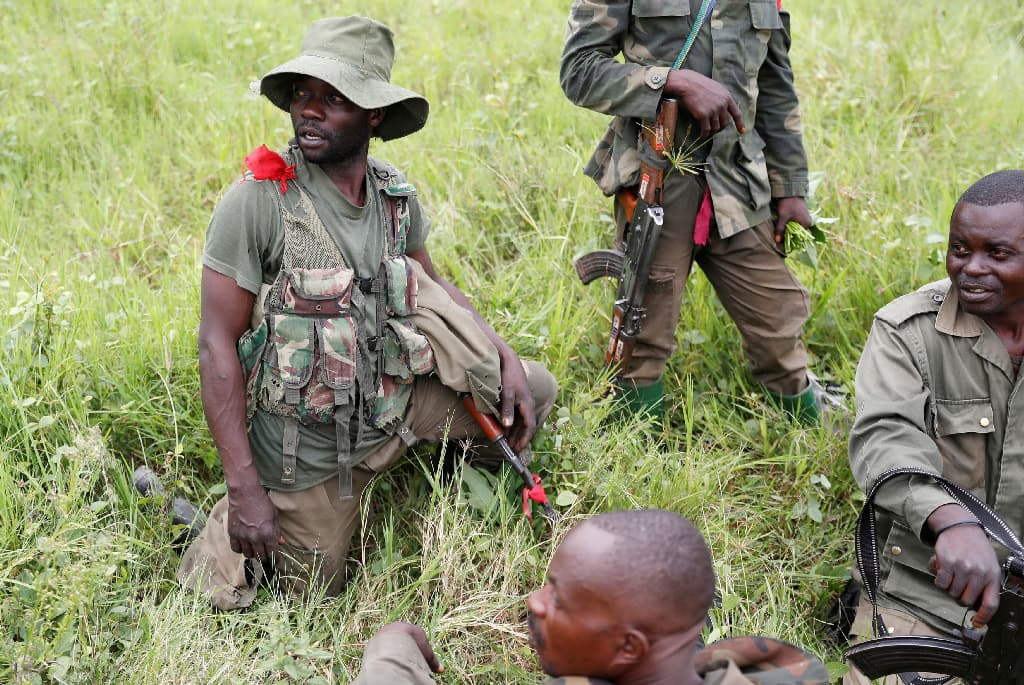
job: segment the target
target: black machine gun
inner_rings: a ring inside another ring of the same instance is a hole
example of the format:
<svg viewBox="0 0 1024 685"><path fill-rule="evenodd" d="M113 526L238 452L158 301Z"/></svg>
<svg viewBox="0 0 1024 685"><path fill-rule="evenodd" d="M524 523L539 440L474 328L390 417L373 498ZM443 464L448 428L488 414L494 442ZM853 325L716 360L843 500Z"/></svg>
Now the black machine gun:
<svg viewBox="0 0 1024 685"><path fill-rule="evenodd" d="M628 223L623 236L624 249L607 249L590 252L576 259L574 263L579 278L585 285L600 277L616 278L619 282L613 309L611 330L605 356L606 365L617 369L619 376L628 370L636 340L640 332L646 312L644 301L650 269L664 220L664 211L661 205L664 177L669 167L666 152L671 151L678 113L678 102L666 97L660 103L656 122L644 123L640 131L641 179L637 192L627 189L619 191L617 199L625 211Z"/></svg>
<svg viewBox="0 0 1024 685"><path fill-rule="evenodd" d="M1005 578L999 601L999 608L984 631L967 628L962 629L962 640L927 636L892 636L875 638L849 648L845 654L865 675L872 679L891 674L906 675L905 682L913 682L918 673L934 673L958 677L973 685L1024 685L1024 592L1024 560L1010 555L1004 564Z"/></svg>
<svg viewBox="0 0 1024 685"><path fill-rule="evenodd" d="M923 475L933 478L955 499L978 518L987 534L1012 552L1003 563L1004 576L998 610L983 630L962 627L959 639L945 637L884 635L884 626L876 610L874 624L883 635L850 647L844 656L867 676L873 679L897 673L907 685L938 685L955 676L972 685L1024 685L1024 547L1010 528L986 504L955 484L934 474L915 469L898 469L883 474L874 482L857 525L857 557L867 594L875 608L878 579L877 550L874 545L874 494L883 482L900 475ZM921 673L940 674L945 677L922 676Z"/></svg>

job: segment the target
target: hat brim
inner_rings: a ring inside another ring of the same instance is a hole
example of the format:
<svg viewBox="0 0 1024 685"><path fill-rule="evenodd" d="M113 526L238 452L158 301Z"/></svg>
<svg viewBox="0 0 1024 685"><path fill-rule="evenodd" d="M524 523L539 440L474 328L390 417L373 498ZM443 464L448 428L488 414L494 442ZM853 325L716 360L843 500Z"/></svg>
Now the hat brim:
<svg viewBox="0 0 1024 685"><path fill-rule="evenodd" d="M429 104L423 96L372 76L365 71L354 66L334 59L310 55L302 55L271 70L260 81L260 92L276 106L285 111L289 111L292 85L296 78L305 77L317 78L331 85L350 101L364 109L387 108L384 119L374 130L374 134L386 141L408 135L425 126L429 111Z"/></svg>

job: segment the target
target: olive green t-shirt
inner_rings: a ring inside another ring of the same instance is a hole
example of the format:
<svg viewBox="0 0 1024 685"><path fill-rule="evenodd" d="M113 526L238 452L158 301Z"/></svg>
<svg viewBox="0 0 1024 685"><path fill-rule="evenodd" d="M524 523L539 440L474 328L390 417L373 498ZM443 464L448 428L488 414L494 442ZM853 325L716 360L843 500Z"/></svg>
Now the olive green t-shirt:
<svg viewBox="0 0 1024 685"><path fill-rule="evenodd" d="M243 180L232 186L217 205L208 228L202 262L204 266L234 279L241 288L258 295L262 284L272 284L281 268L284 245L284 231L280 209L266 186L280 193L280 182ZM383 202L368 169L366 202L363 207L354 206L316 164L306 163L299 150L294 150L297 178L286 183L299 183L311 199L330 236L338 245L348 265L360 277L372 278L377 275L386 246ZM254 460L264 486L277 490L303 490L328 479L338 473L336 431L333 422L314 427L300 426L294 484L281 484L283 424L282 418L257 409L251 422L249 438ZM406 252L414 252L424 245L430 227L417 197L409 197L409 223ZM386 441L389 435L365 423L352 450L352 463L360 462ZM364 336L375 336L375 296L367 293L360 314L364 319Z"/></svg>

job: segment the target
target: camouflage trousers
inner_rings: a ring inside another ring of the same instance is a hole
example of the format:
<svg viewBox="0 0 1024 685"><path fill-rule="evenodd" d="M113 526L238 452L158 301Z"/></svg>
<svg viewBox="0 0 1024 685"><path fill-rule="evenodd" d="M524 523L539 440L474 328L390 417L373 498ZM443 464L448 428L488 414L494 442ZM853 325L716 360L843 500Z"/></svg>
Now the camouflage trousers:
<svg viewBox="0 0 1024 685"><path fill-rule="evenodd" d="M895 635L949 636L936 630L910 613L894 609L879 607L879 613L887 628ZM872 610L871 605L862 591L854 623L852 629L851 640L853 644L869 639L873 636L871 628ZM849 669L843 679L843 685L869 685L873 683L880 685L904 685L896 674L872 681L856 668L853 664L848 662ZM962 681L958 678L953 678L945 685L961 685ZM936 674L922 674L928 676Z"/></svg>
<svg viewBox="0 0 1024 685"><path fill-rule="evenodd" d="M676 331L684 290L693 262L697 263L711 283L724 307L738 327L744 352L755 380L770 390L785 395L796 395L807 387L807 353L800 339L803 326L810 314L808 293L786 266L782 252L774 243L772 222L768 221L727 238L721 238L713 220L707 245L694 246L693 228L706 185L703 177L672 172L666 178L664 192L664 225L652 266L645 302L647 317L633 353L632 367L625 377L640 385L647 385L659 379L675 349ZM615 211L620 243L625 220L624 209L616 202Z"/></svg>
<svg viewBox="0 0 1024 685"><path fill-rule="evenodd" d="M322 586L328 595L338 595L344 584L344 570L351 540L359 525L361 495L373 477L398 462L406 450L406 443L396 434L381 448L353 469L353 499L338 499L339 482L337 476L308 489L291 492L268 490L269 497L277 511L280 530L285 542L266 566L273 569L275 586L289 594L303 594L313 584ZM183 554L177 576L181 584L204 594L215 608L227 610L249 607L268 572L263 565L231 550L227 527L229 501L226 495L213 507L203 532ZM435 376L421 376L416 379L404 424L419 442L483 438L482 431L465 408L459 396L441 384ZM557 391L557 382L542 364L524 362L529 389L534 400L538 426L553 407Z"/></svg>

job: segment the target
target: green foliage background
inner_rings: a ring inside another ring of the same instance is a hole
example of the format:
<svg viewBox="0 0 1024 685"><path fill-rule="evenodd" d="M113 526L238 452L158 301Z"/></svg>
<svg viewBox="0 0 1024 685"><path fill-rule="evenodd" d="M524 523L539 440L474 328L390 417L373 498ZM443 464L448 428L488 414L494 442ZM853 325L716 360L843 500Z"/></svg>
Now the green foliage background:
<svg viewBox="0 0 1024 685"><path fill-rule="evenodd" d="M0 0L0 383L0 681L22 683L347 682L356 673L362 643L380 623L401 618L425 624L448 669L444 683L529 683L541 680L525 641L522 597L540 582L552 545L576 518L617 507L658 506L684 512L704 529L713 548L723 599L713 636L763 631L809 645L833 663L839 653L825 642L822 618L852 559L851 525L860 502L847 468L844 437L796 425L765 404L750 383L734 329L702 275L692 277L667 382L672 400L663 441L651 439L642 423L610 420L599 361L612 285L580 286L569 266L574 255L610 242L609 204L580 172L606 118L574 108L560 93L556 75L567 0L374 2L116 2ZM153 465L173 490L209 507L223 490L217 460L202 419L195 359L199 263L206 221L222 189L239 176L243 156L260 142L279 148L290 137L285 115L249 92L248 83L295 53L310 19L345 13L369 13L396 29L399 54L393 81L424 93L433 104L429 126L411 138L373 146L373 152L407 170L434 218L431 247L436 262L523 355L545 361L563 384L556 413L538 439L538 467L569 516L552 536L540 522L531 529L517 511L514 482L457 467L455 480L444 479L429 448L375 483L345 596L291 604L266 595L247 614L217 615L176 586L165 500L137 498L129 479L136 463ZM873 312L891 298L939 276L947 216L958 193L984 172L1022 166L1024 11L1017 0L978 3L785 0L793 16L795 66L819 214L837 219L816 268L793 265L815 298L806 336L818 373L849 384Z"/></svg>

